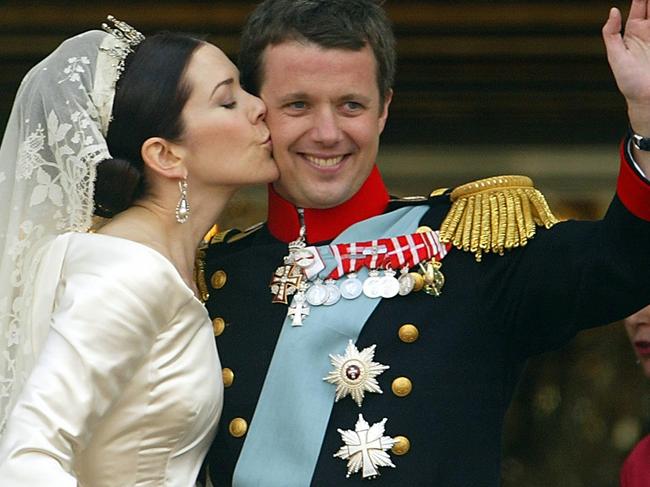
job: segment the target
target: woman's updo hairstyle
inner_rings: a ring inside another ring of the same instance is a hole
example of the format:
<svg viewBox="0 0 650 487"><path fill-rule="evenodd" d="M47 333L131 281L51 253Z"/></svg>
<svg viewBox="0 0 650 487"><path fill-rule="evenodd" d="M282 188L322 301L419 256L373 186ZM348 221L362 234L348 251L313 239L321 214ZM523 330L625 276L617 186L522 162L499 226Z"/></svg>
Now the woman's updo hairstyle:
<svg viewBox="0 0 650 487"><path fill-rule="evenodd" d="M98 164L94 196L95 214L104 217L111 217L127 208L136 200L145 194L147 187L144 175L144 163L141 157L141 147L148 138L159 137L172 141L178 141L184 132L181 113L190 93L190 87L184 79L184 73L194 52L203 44L202 40L188 35L164 32L145 38L125 60L125 69L117 83L112 113L107 136L107 146L114 159L107 159Z"/></svg>

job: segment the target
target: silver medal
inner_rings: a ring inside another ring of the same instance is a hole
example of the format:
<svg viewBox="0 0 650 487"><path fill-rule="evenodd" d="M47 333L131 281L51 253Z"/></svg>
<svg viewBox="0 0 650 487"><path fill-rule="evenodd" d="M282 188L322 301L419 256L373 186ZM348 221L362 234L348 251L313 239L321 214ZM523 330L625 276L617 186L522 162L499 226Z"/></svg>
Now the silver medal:
<svg viewBox="0 0 650 487"><path fill-rule="evenodd" d="M401 270L401 275L398 279L399 287L399 295L404 296L410 294L413 290L415 286L415 280L406 267Z"/></svg>
<svg viewBox="0 0 650 487"><path fill-rule="evenodd" d="M309 288L306 292L307 301L310 305L315 306L319 306L324 304L328 297L328 291L325 285L323 285L321 280L317 279Z"/></svg>
<svg viewBox="0 0 650 487"><path fill-rule="evenodd" d="M379 272L376 270L371 270L369 273L369 277L364 281L363 286L363 293L369 298L379 298L381 295L381 277L379 277Z"/></svg>
<svg viewBox="0 0 650 487"><path fill-rule="evenodd" d="M358 279L356 273L349 273L345 281L341 282L340 287L340 291L343 298L350 300L355 299L361 295L363 291L363 286L362 282Z"/></svg>
<svg viewBox="0 0 650 487"><path fill-rule="evenodd" d="M308 317L309 313L309 307L305 304L306 299L304 291L301 289L294 297L290 306L288 310L288 315L292 320L292 326L302 326L304 318Z"/></svg>
<svg viewBox="0 0 650 487"><path fill-rule="evenodd" d="M325 287L327 291L327 298L323 304L326 306L330 306L336 304L340 300L341 296L341 292L337 286L334 280L329 279L325 281Z"/></svg>
<svg viewBox="0 0 650 487"><path fill-rule="evenodd" d="M395 277L396 272L391 269L386 269L384 272L384 276L381 277L380 285L381 293L381 297L386 298L390 298L394 297L398 295L400 289L400 285L398 281Z"/></svg>

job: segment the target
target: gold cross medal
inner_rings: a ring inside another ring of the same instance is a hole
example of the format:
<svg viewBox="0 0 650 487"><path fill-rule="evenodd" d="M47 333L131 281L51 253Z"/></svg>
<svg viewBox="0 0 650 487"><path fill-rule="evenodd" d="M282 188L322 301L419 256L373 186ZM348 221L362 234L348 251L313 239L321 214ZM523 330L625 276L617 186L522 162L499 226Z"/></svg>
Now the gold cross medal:
<svg viewBox="0 0 650 487"><path fill-rule="evenodd" d="M303 274L300 268L294 264L286 264L277 268L269 285L273 296L272 301L274 303L279 303L288 304L288 297L293 294L298 290L303 279Z"/></svg>
<svg viewBox="0 0 650 487"><path fill-rule="evenodd" d="M350 339L344 355L330 355L330 359L334 368L323 380L336 385L336 393L335 402L350 395L360 408L366 392L382 393L376 378L390 367L373 361L376 344L366 348L360 352Z"/></svg>
<svg viewBox="0 0 650 487"><path fill-rule="evenodd" d="M365 420L360 413L354 430L337 430L341 435L344 444L333 456L347 461L347 478L361 470L363 479L374 478L379 475L378 467L389 467L396 468L386 450L391 449L397 440L384 435L386 418L381 421L370 426Z"/></svg>

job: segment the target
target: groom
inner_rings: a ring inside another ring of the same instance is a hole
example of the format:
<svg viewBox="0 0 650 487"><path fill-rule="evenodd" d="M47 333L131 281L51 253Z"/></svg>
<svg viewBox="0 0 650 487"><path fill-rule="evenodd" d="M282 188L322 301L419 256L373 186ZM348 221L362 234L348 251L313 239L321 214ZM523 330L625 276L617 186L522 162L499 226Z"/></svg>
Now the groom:
<svg viewBox="0 0 650 487"><path fill-rule="evenodd" d="M603 30L610 64L627 104L633 134L623 142L617 193L603 221L558 223L526 177L499 177L432 193L428 198L391 199L374 162L391 101L395 62L394 39L384 11L374 0L266 0L257 7L243 31L240 66L244 86L264 98L280 179L269 188L268 221L244 232L233 230L216 235L206 253L205 268L210 297L207 302L224 370L225 402L219 430L206 463L213 485L261 486L360 485L372 478L375 485L498 486L502 420L527 357L563 345L579 331L624 317L647 303L650 289L644 276L650 265L650 186L645 176L650 170L650 75L650 32L646 0L634 0L622 41L620 12L613 9Z"/></svg>

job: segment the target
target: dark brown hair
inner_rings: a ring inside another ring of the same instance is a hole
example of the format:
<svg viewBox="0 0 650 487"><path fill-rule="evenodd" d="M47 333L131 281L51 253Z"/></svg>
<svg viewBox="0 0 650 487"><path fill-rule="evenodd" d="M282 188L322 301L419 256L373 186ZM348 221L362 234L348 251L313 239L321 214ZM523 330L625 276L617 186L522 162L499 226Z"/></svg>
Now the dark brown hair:
<svg viewBox="0 0 650 487"><path fill-rule="evenodd" d="M144 177L144 163L141 157L141 147L149 137L160 137L174 141L182 136L184 129L181 113L190 93L190 88L184 79L184 73L192 55L204 41L192 36L173 33L160 33L145 39L125 60L125 69L118 81L107 138L108 149L113 158L98 163L94 197L96 214L105 217L111 217L127 208L146 192L146 181Z"/></svg>
<svg viewBox="0 0 650 487"><path fill-rule="evenodd" d="M395 41L391 26L380 2L372 0L264 0L251 15L243 31L240 45L239 66L242 84L246 90L258 95L263 81L263 54L266 47L288 41L310 42L324 48L335 49L360 50L367 44L371 48L377 63L377 81L382 105L394 82L396 60Z"/></svg>

